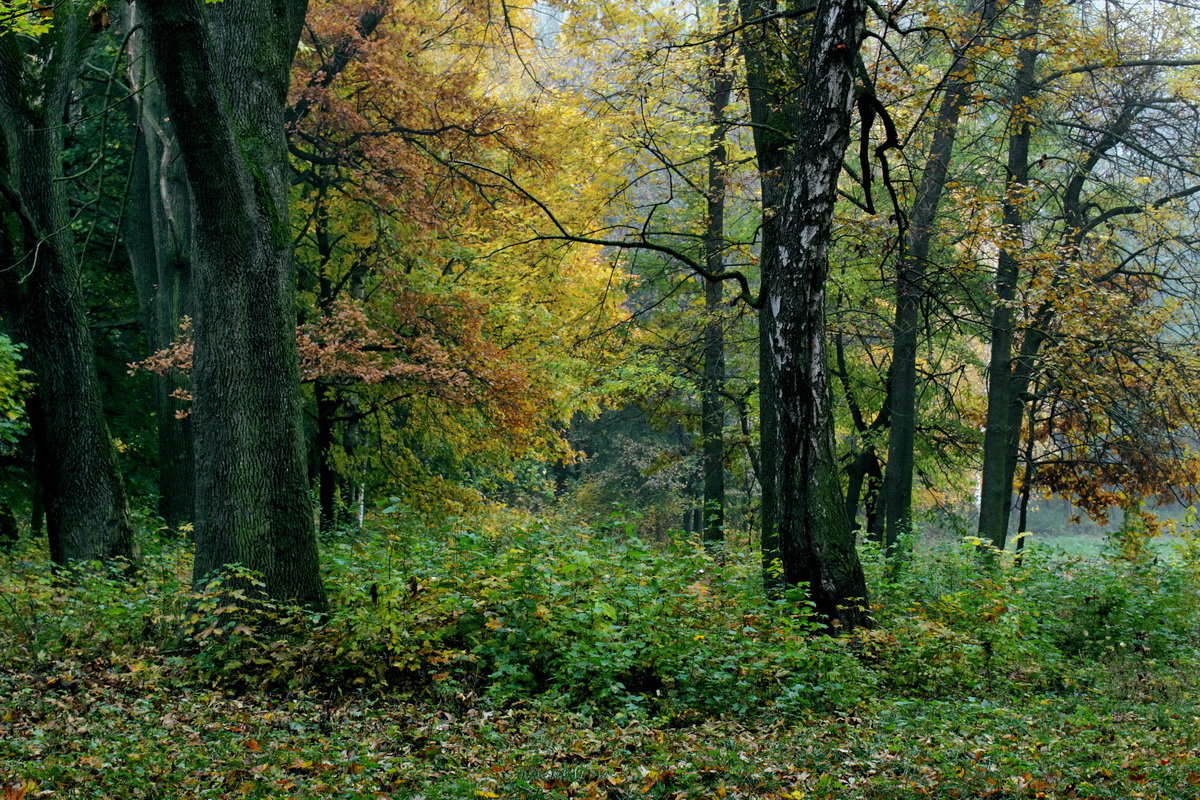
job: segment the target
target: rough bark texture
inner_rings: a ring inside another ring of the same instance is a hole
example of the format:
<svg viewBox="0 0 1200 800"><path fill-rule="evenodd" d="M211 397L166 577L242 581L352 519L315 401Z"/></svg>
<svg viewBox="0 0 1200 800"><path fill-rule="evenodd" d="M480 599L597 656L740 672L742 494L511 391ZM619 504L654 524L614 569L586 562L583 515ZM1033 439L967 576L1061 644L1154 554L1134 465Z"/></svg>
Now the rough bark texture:
<svg viewBox="0 0 1200 800"><path fill-rule="evenodd" d="M763 417L771 417L775 440L772 450L777 526L784 581L788 585L806 584L816 612L832 630L849 630L869 623L865 580L855 549L854 534L846 514L834 441L832 402L826 360L825 286L829 271L828 255L837 182L849 136L854 93L854 66L864 27L864 4L859 0L822 0L816 8L796 142L786 172L787 191L780 213L776 270L764 298L769 311L767 338L773 376L772 394L761 397Z"/></svg>
<svg viewBox="0 0 1200 800"><path fill-rule="evenodd" d="M45 521L53 561L60 563L134 556L132 531L121 480L103 412L92 341L86 318L79 263L71 232L66 183L62 172L63 123L69 91L82 53L83 11L74 4L63 4L56 13L54 29L26 50L13 34L0 35L0 210L4 222L0 243L0 306L15 335L27 345L28 363L36 377L36 388L28 409L35 450L35 472L44 497Z"/></svg>
<svg viewBox="0 0 1200 800"><path fill-rule="evenodd" d="M260 573L269 597L324 607L301 437L299 378L294 333L294 282L286 199L286 153L283 124L289 69L306 10L305 0L244 0L202 6L197 0L158 0L143 7L150 43L194 197L193 291L196 310L194 327L193 410L196 462L196 582L202 582L227 565L238 564Z"/></svg>
<svg viewBox="0 0 1200 800"><path fill-rule="evenodd" d="M144 31L139 30L139 3L126 3L124 28L135 32L128 38L128 74L133 93L129 105L135 137L134 172L123 225L123 236L130 259L144 329L150 353L168 347L179 334L182 316L191 315L191 194L163 93L155 74ZM154 376L158 457L159 514L173 529L194 520L194 458L189 405L178 398L177 392L190 392L190 380L180 371Z"/></svg>
<svg viewBox="0 0 1200 800"><path fill-rule="evenodd" d="M724 422L725 354L724 330L720 318L722 302L722 281L704 280L707 320L704 331L704 360L702 388L702 406L704 542L711 546L723 544L726 499ZM727 47L725 40L721 38L714 49L714 64L709 100L710 123L713 127L709 141L706 231L706 268L711 275L724 272L724 240L727 157L726 138L728 126L724 118L732 89L732 74L726 65ZM717 14L720 25L729 18L729 0L719 0Z"/></svg>
<svg viewBox="0 0 1200 800"><path fill-rule="evenodd" d="M748 94L763 213L760 253L760 293L765 298L775 278L778 254L779 211L785 191L784 172L793 133L797 129L798 107L797 100L803 74L802 64L795 63L795 54L802 51L795 41L800 37L792 24L777 21L748 27L742 40L742 51L745 62ZM769 593L776 593L783 588L780 547L774 449L776 439L774 415L760 414L759 480L762 492L760 525L764 583ZM761 399L775 396L775 376L768 333L773 326L770 304L764 304L759 310L759 395ZM778 12L778 0L739 0L739 10L743 22L770 17Z"/></svg>
<svg viewBox="0 0 1200 800"><path fill-rule="evenodd" d="M1020 49L1011 97L1012 119L1008 142L1006 191L1002 207L1002 219L1008 244L999 253L995 289L996 298L991 318L986 423L983 446L979 535L999 550L1005 546L1011 509L1016 457L1019 446L1022 402L1013 380L1014 316L1013 306L1020 270L1017 249L1024 236L1025 216L1020 199L1029 180L1029 153L1032 131L1028 105L1033 93L1038 51L1026 45ZM1030 34L1037 29L1041 14L1041 0L1025 0L1024 15Z"/></svg>
<svg viewBox="0 0 1200 800"><path fill-rule="evenodd" d="M949 69L929 148L908 219L908 228L897 268L896 283L896 307L893 328L893 353L888 395L890 426L887 468L884 480L884 495L886 526L885 543L888 553L894 552L899 536L911 530L915 439L917 424L917 380L916 369L921 302L927 291L927 263L935 232L934 225L947 180L961 113L969 99L973 66L972 52L982 36L988 34L999 15L999 4L991 0L980 5L980 26L978 34L957 48Z"/></svg>

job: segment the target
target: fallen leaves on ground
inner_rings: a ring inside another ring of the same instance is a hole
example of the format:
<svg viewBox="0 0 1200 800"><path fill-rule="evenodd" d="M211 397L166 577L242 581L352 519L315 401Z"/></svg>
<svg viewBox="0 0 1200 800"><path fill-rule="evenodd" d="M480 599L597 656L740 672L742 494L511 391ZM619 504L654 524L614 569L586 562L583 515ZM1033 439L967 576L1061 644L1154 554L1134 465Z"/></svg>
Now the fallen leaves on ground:
<svg viewBox="0 0 1200 800"><path fill-rule="evenodd" d="M102 663L54 662L34 671L0 671L0 784L3 800L31 798L389 798L415 800L478 798L623 800L629 798L788 798L795 800L866 798L1159 798L1166 800L1200 797L1200 708L1192 695L1166 703L1085 696L1027 697L1018 705L971 698L937 700L878 699L851 712L789 721L651 718L637 713L592 715L531 706L492 711L449 698L438 702L382 695L229 694L180 683L167 671Z"/></svg>

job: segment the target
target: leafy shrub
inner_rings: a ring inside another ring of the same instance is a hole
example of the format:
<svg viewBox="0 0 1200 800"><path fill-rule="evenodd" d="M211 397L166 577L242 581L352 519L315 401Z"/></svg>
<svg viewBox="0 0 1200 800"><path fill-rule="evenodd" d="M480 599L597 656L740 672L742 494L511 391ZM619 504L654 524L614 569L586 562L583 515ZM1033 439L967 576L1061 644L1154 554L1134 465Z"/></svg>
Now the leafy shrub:
<svg viewBox="0 0 1200 800"><path fill-rule="evenodd" d="M868 555L883 629L856 636L856 649L876 668L889 688L908 694L934 697L960 693L1007 693L1066 688L1081 681L1095 683L1097 671L1089 666L1087 681L1080 674L1086 662L1112 662L1114 682L1119 680L1116 662L1135 658L1143 664L1136 672L1144 676L1155 659L1167 661L1192 655L1196 644L1200 593L1195 574L1184 562L1167 559L1127 560L1116 556L1083 558L1040 547L1027 550L1020 563L1012 563L1011 554L988 566L981 563L972 544L936 548L918 555L890 573Z"/></svg>
<svg viewBox="0 0 1200 800"><path fill-rule="evenodd" d="M236 571L198 593L189 587L190 548L180 540L152 546L136 576L97 568L57 574L29 543L0 558L0 633L10 642L0 666L51 665L60 661L154 665L181 681L286 691L360 692L401 691L447 703L504 706L531 702L682 719L711 715L799 714L850 707L883 691L916 697L995 696L1102 686L1121 693L1135 685L1162 693L1173 691L1158 675L1195 654L1198 595L1195 572L1186 561L1083 560L1034 549L1019 566L981 567L971 547L932 549L891 570L867 551L879 628L840 638L819 637L803 601L763 599L755 554L724 552L719 560L683 537L650 545L622 525L594 529L499 512L431 527L398 513L366 532L328 536L323 548L333 612L319 619L303 610L253 599L254 575Z"/></svg>
<svg viewBox="0 0 1200 800"><path fill-rule="evenodd" d="M178 612L187 584L180 576L186 573L187 554L176 550L154 550L144 555L137 572L131 571L128 564L84 564L69 570L52 567L40 547L26 540L19 549L6 555L0 565L0 628L9 644L0 657L25 666L56 658L111 659L163 641L163 621Z"/></svg>
<svg viewBox="0 0 1200 800"><path fill-rule="evenodd" d="M344 583L339 591L343 628L354 644L342 643L348 654L370 651L395 669L387 679L418 684L424 679L439 691L455 696L485 695L489 703L503 704L535 696L574 705L649 709L675 706L696 710L747 713L783 697L781 708L842 706L856 701L871 676L842 646L811 640L812 620L794 606L765 603L757 586L756 568L749 559L720 566L694 542L678 541L653 547L622 528L600 534L581 528L509 517L471 528L461 523L437 532L407 533L412 521L398 520L385 538L353 543L354 552L335 561L382 566L350 574L373 589L365 594ZM384 544L388 552L365 553Z"/></svg>
<svg viewBox="0 0 1200 800"><path fill-rule="evenodd" d="M1047 576L1031 590L1041 606L1047 610L1045 627L1055 646L1067 656L1076 659L1101 659L1133 652L1145 657L1164 658L1190 653L1197 643L1197 615L1200 610L1200 589L1192 573L1173 559L1145 559L1132 561L1120 558L1086 560L1074 558L1054 561L1054 576Z"/></svg>

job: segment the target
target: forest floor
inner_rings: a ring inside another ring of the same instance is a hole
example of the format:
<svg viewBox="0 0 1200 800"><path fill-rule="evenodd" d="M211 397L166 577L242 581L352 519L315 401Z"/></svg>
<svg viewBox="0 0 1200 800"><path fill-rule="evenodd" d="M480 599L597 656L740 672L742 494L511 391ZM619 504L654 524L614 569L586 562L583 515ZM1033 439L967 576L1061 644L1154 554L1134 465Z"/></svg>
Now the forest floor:
<svg viewBox="0 0 1200 800"><path fill-rule="evenodd" d="M715 558L693 543L647 545L626 534L538 523L449 527L442 532L401 523L323 544L334 614L315 628L283 611L258 632L242 613L189 591L187 545L168 541L146 556L138 582L117 574L83 573L72 583L48 567L40 544L0 559L0 799L389 798L395 800L711 798L794 800L902 800L908 798L1200 799L1200 594L1193 551L1172 559L1031 557L1020 567L981 573L970 547L930 551L891 578L870 551L866 555L879 629L836 639L814 636L797 606L763 600L753 553Z"/></svg>
<svg viewBox="0 0 1200 800"><path fill-rule="evenodd" d="M1026 696L1018 705L968 697L929 700L877 697L843 712L806 714L801 719L765 721L579 714L519 705L493 711L461 702L417 702L381 695L234 693L179 685L148 659L122 663L60 661L0 675L0 782L7 781L5 800L27 798L450 798L795 798L1200 798L1200 705L1193 691L1157 698L1131 674L1128 696Z"/></svg>

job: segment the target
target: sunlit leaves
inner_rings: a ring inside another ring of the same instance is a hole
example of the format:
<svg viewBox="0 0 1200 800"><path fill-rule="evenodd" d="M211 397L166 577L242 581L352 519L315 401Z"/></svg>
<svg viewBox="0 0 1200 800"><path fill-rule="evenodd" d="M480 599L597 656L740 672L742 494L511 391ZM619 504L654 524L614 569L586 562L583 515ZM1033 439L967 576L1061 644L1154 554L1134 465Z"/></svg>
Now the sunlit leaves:
<svg viewBox="0 0 1200 800"><path fill-rule="evenodd" d="M30 372L21 368L21 346L12 342L7 336L0 334L0 454L14 446L27 428L27 421L24 414L24 399L30 388Z"/></svg>

